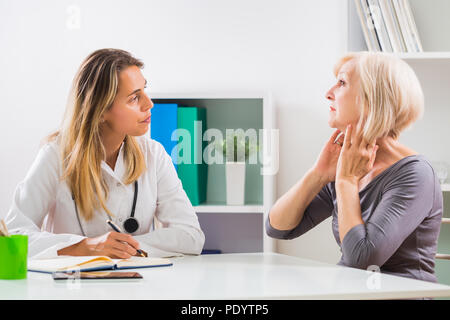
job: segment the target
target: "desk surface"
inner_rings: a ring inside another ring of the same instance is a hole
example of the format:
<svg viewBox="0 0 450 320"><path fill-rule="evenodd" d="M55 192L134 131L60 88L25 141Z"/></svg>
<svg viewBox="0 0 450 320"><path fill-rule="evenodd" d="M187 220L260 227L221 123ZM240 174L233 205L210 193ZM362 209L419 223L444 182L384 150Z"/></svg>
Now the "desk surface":
<svg viewBox="0 0 450 320"><path fill-rule="evenodd" d="M28 272L28 278L23 280L0 280L0 299L222 299L226 300L235 299L396 299L426 297L450 297L450 286L415 280L334 265L273 253L252 253L248 254L232 254L189 256L172 259L174 265L169 267L138 269L145 279L129 282L122 282L107 280L87 280L75 282L55 282L49 274Z"/></svg>

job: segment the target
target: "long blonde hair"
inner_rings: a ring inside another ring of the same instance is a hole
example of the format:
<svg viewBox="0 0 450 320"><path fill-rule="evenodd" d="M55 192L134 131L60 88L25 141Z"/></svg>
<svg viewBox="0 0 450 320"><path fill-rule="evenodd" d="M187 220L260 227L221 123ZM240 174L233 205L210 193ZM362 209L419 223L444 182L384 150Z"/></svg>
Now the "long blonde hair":
<svg viewBox="0 0 450 320"><path fill-rule="evenodd" d="M340 58L335 66L334 71L336 76L339 72L340 68L349 60L356 60L356 71L359 75L360 79L360 89L358 97L358 101L362 108L362 115L358 124L363 126L363 136L366 141L372 141L377 138L389 136L397 139L402 131L409 127L414 122L422 117L424 110L424 95L419 80L411 67L403 60L391 54L376 52L350 52Z"/></svg>
<svg viewBox="0 0 450 320"><path fill-rule="evenodd" d="M101 138L100 125L103 114L110 109L118 91L119 73L124 69L130 66L136 66L143 69L144 64L126 51L117 49L100 49L90 54L82 63L73 80L64 117L60 129L45 138L43 142L49 142L56 139L60 148L63 172L61 179L66 180L80 214L87 221L93 218L94 211L102 207L109 215L114 216L105 205L108 194L108 187L101 173L101 162L106 159L106 153ZM127 135L124 140L124 161L126 168L125 184L133 183L146 169L145 160L139 145L134 137Z"/></svg>

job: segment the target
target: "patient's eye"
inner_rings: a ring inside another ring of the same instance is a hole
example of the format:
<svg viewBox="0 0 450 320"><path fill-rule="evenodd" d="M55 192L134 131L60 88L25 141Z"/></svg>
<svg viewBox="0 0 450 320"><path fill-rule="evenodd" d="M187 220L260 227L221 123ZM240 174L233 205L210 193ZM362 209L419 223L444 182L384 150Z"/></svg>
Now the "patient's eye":
<svg viewBox="0 0 450 320"><path fill-rule="evenodd" d="M345 85L345 81L341 80L338 81L340 85Z"/></svg>

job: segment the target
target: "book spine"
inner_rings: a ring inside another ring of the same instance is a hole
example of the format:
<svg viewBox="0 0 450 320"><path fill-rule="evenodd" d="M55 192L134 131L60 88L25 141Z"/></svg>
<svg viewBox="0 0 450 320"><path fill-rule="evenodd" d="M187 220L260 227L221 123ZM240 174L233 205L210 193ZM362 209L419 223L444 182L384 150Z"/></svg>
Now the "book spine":
<svg viewBox="0 0 450 320"><path fill-rule="evenodd" d="M369 51L375 51L375 49L371 41L368 28L366 23L365 22L365 17L362 10L360 0L354 0L355 5L356 9L360 22L366 44Z"/></svg>
<svg viewBox="0 0 450 320"><path fill-rule="evenodd" d="M171 156L175 169L177 169L177 142L171 138L176 131L178 123L177 122L178 113L177 112L178 108L178 104L154 104L154 106L151 110L152 117L151 115L150 137L155 140L161 143L168 154Z"/></svg>
<svg viewBox="0 0 450 320"><path fill-rule="evenodd" d="M403 37L398 19L395 10L392 0L386 0L387 8L388 6L389 15L390 15L393 22L394 28L401 47L401 52L407 52L407 49L405 41Z"/></svg>
<svg viewBox="0 0 450 320"><path fill-rule="evenodd" d="M378 0L380 6L381 12L381 14L385 23L386 28L389 38L391 41L393 52L403 52L402 48L401 43L395 28L393 19L392 18L391 13L389 9L388 0Z"/></svg>
<svg viewBox="0 0 450 320"><path fill-rule="evenodd" d="M360 0L360 2L365 22L367 24L367 28L369 33L369 37L372 44L372 46L376 52L381 51L381 47L380 44L371 14L366 0Z"/></svg>
<svg viewBox="0 0 450 320"><path fill-rule="evenodd" d="M405 10L406 15L411 36L413 39L414 44L417 52L423 52L423 48L420 39L414 17L411 8L409 1L410 0L403 0L403 6Z"/></svg>
<svg viewBox="0 0 450 320"><path fill-rule="evenodd" d="M391 52L393 51L392 47L386 28L378 1L376 0L367 0L368 4L374 23L378 38L380 42L382 51L385 52Z"/></svg>
<svg viewBox="0 0 450 320"><path fill-rule="evenodd" d="M206 129L206 110L202 108L192 107L180 107L178 110L178 129L181 129L180 133L182 138L178 145L179 146L178 155L179 159L178 166L178 175L182 183L184 189L193 206L198 205L206 200L207 166L202 159L205 142L203 140L203 133Z"/></svg>
<svg viewBox="0 0 450 320"><path fill-rule="evenodd" d="M408 30L408 26L404 12L400 0L392 0L395 10L400 26L401 32L406 45L407 51L408 52L415 52L415 47L412 41L411 35Z"/></svg>

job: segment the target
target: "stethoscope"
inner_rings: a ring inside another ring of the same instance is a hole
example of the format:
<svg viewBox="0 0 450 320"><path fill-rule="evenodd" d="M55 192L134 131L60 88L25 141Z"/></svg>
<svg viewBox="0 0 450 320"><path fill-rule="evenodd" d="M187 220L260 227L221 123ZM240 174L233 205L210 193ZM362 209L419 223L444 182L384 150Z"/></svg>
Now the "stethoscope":
<svg viewBox="0 0 450 320"><path fill-rule="evenodd" d="M133 233L139 228L139 224L137 219L134 216L137 199L138 191L138 184L136 179L135 183L134 196L132 208L131 212L130 217L125 220L123 224L124 230L128 233ZM77 219L81 230L84 236L86 236L86 235L82 226L77 208L76 202L74 201ZM72 199L74 200L74 196L72 194Z"/></svg>

